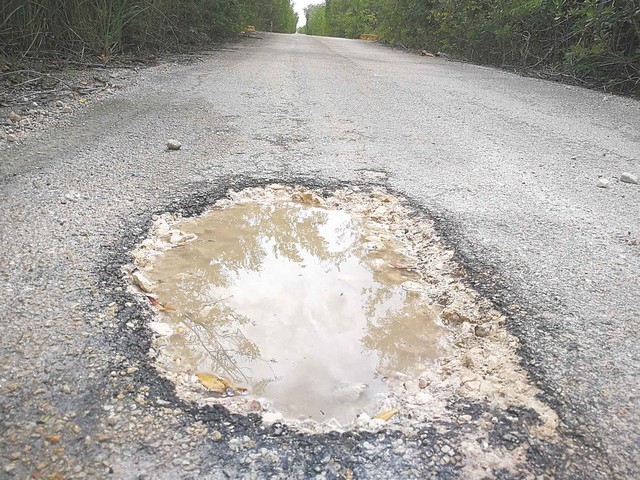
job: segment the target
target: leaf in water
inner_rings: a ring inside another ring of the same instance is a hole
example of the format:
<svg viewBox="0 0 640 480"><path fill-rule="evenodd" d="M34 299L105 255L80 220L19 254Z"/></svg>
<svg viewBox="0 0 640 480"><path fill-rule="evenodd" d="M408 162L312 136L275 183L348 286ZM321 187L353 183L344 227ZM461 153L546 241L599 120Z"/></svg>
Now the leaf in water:
<svg viewBox="0 0 640 480"><path fill-rule="evenodd" d="M223 393L229 388L233 388L230 382L225 379L212 374L202 373L195 373L196 376L202 385L208 389L219 393Z"/></svg>
<svg viewBox="0 0 640 480"><path fill-rule="evenodd" d="M391 410L383 411L377 414L374 418L375 419L380 419L386 421L390 420L393 416L397 414L399 411L398 409L393 409Z"/></svg>
<svg viewBox="0 0 640 480"><path fill-rule="evenodd" d="M147 296L152 305L156 307L160 311L168 312L172 312L176 311L176 309L168 305L164 305L161 303L155 298L151 296Z"/></svg>
<svg viewBox="0 0 640 480"><path fill-rule="evenodd" d="M150 301L152 305L158 307L162 307L162 304L155 298L151 296L147 296L148 300Z"/></svg>
<svg viewBox="0 0 640 480"><path fill-rule="evenodd" d="M412 265L406 264L393 263L389 265L391 266L389 267L400 270L414 270L416 266Z"/></svg>

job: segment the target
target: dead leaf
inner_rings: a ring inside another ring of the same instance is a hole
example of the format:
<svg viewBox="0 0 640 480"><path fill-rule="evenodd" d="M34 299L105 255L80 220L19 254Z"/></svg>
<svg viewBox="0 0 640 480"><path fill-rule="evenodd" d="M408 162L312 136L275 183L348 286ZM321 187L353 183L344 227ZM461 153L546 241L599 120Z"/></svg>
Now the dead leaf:
<svg viewBox="0 0 640 480"><path fill-rule="evenodd" d="M196 373L195 375L203 386L212 391L220 393L224 393L228 388L233 388L231 383L225 379L212 374L202 373Z"/></svg>
<svg viewBox="0 0 640 480"><path fill-rule="evenodd" d="M414 265L404 264L393 263L389 266L392 268L402 270L411 270L415 269L415 266Z"/></svg>
<svg viewBox="0 0 640 480"><path fill-rule="evenodd" d="M292 199L301 203L311 205L318 206L322 205L323 201L319 196L308 190L305 190L296 192L292 195Z"/></svg>
<svg viewBox="0 0 640 480"><path fill-rule="evenodd" d="M173 312L177 310L169 305L165 305L161 303L155 298L151 296L146 296L154 307L158 308L159 311L168 312Z"/></svg>
<svg viewBox="0 0 640 480"><path fill-rule="evenodd" d="M383 411L379 413L374 417L372 418L376 419L380 419L386 421L390 420L393 416L397 414L399 411L398 409L393 409L391 410Z"/></svg>

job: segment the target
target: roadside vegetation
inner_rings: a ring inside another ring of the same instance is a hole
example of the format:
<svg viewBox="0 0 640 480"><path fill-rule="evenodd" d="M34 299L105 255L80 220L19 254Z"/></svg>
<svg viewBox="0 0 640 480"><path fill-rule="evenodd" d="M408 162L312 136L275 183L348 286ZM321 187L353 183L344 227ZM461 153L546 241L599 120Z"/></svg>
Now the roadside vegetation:
<svg viewBox="0 0 640 480"><path fill-rule="evenodd" d="M377 34L382 41L407 48L437 52L473 62L493 65L616 92L640 96L640 1L634 0L330 0L306 9L306 24L300 31L306 34L356 38L363 34Z"/></svg>
<svg viewBox="0 0 640 480"><path fill-rule="evenodd" d="M176 50L189 45L201 45L222 39L238 32L243 26L252 25L258 30L288 33L295 33L297 17L289 0L0 0L0 56L6 60L42 56L98 56L104 60L121 53L136 53L142 51L157 51Z"/></svg>

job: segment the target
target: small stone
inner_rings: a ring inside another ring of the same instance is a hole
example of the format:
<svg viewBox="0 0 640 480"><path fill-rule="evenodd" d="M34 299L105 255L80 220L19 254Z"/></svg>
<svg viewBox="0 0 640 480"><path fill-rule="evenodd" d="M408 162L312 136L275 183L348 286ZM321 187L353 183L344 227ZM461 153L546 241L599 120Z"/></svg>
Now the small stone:
<svg viewBox="0 0 640 480"><path fill-rule="evenodd" d="M607 179L603 177L599 178L597 183L597 187L602 188L610 188L611 184L611 182Z"/></svg>
<svg viewBox="0 0 640 480"><path fill-rule="evenodd" d="M6 141L9 142L13 142L17 141L17 137L15 135L11 134L7 134L6 137Z"/></svg>
<svg viewBox="0 0 640 480"><path fill-rule="evenodd" d="M465 322L469 322L469 318L459 312L455 310L450 309L446 309L442 311L440 317L448 324L455 325L459 325Z"/></svg>
<svg viewBox="0 0 640 480"><path fill-rule="evenodd" d="M172 139L170 139L167 143L167 149L170 150L178 150L181 148L181 144L179 141Z"/></svg>
<svg viewBox="0 0 640 480"><path fill-rule="evenodd" d="M491 327L490 326L482 325L476 325L474 329L474 332L477 337L481 337L481 338L489 336L489 335L491 331Z"/></svg>
<svg viewBox="0 0 640 480"><path fill-rule="evenodd" d="M211 434L211 438L215 441L219 441L222 439L222 435L220 431L216 430L214 430Z"/></svg>
<svg viewBox="0 0 640 480"><path fill-rule="evenodd" d="M12 453L8 456L9 460L14 461L18 460L21 456L21 452L17 451Z"/></svg>
<svg viewBox="0 0 640 480"><path fill-rule="evenodd" d="M140 271L137 270L131 274L132 282L139 287L142 291L146 293L150 293L153 291L154 287L153 283L143 275Z"/></svg>
<svg viewBox="0 0 640 480"><path fill-rule="evenodd" d="M62 108L62 113L72 113L73 111L73 110L70 106L66 106Z"/></svg>
<svg viewBox="0 0 640 480"><path fill-rule="evenodd" d="M623 172L620 177L620 181L624 183L634 184L638 184L638 177L630 173L626 172Z"/></svg>
<svg viewBox="0 0 640 480"><path fill-rule="evenodd" d="M96 438L96 441L102 443L107 441L111 438L109 435L100 433L102 434L97 434L95 438Z"/></svg>
<svg viewBox="0 0 640 480"><path fill-rule="evenodd" d="M59 443L61 436L59 435L47 435L45 438L47 441L53 444Z"/></svg>
<svg viewBox="0 0 640 480"><path fill-rule="evenodd" d="M174 330L172 326L168 324L162 322L158 322L152 321L148 325L151 330L161 336L170 336L174 334Z"/></svg>
<svg viewBox="0 0 640 480"><path fill-rule="evenodd" d="M429 384L429 383L426 379L422 378L420 378L418 384L419 388L422 389L426 389Z"/></svg>
<svg viewBox="0 0 640 480"><path fill-rule="evenodd" d="M17 123L21 121L22 119L22 117L16 113L12 111L9 115L8 119L15 123Z"/></svg>
<svg viewBox="0 0 640 480"><path fill-rule="evenodd" d="M55 103L56 107L61 108L65 106L64 102L60 100L57 100Z"/></svg>

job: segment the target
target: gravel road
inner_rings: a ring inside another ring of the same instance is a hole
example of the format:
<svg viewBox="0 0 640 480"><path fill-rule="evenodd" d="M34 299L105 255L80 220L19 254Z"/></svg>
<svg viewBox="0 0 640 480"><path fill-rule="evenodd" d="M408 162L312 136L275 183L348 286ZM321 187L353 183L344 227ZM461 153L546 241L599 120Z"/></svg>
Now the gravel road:
<svg viewBox="0 0 640 480"><path fill-rule="evenodd" d="M465 438L482 429L486 434L479 446L489 454L524 446L522 461L508 468L495 462L482 470L488 478L640 478L639 325L640 273L640 185L618 181L623 171L640 176L640 105L636 101L476 66L395 51L373 43L292 35L268 35L226 46L187 66L166 64L141 71L136 85L89 105L67 121L13 143L0 142L0 295L0 478L469 478L462 452ZM322 186L381 183L427 213L469 274L468 281L509 315L508 329L521 340L520 362L561 420L557 441L532 438L530 412L451 398L451 419L420 425L412 435L397 431L302 434L280 424L265 427L257 416L231 415L221 408L198 409L177 399L169 382L158 376L147 360L151 334L145 326L147 315L124 291L120 267L131 259L126 254L146 233L153 215L167 211L197 212L233 188L274 182ZM183 142L180 151L165 151L169 137ZM596 186L601 177L611 181L608 189Z"/></svg>

